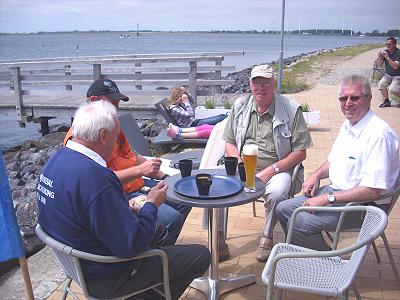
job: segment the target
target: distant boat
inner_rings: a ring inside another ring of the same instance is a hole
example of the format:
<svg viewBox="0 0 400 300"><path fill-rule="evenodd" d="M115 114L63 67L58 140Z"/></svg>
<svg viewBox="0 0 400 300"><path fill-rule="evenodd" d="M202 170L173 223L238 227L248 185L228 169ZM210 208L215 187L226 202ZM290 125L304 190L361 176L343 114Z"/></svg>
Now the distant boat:
<svg viewBox="0 0 400 300"><path fill-rule="evenodd" d="M127 35L121 34L120 37L120 39L129 38L130 36L128 33Z"/></svg>
<svg viewBox="0 0 400 300"><path fill-rule="evenodd" d="M359 37L362 38L366 36L364 34L360 34Z"/></svg>

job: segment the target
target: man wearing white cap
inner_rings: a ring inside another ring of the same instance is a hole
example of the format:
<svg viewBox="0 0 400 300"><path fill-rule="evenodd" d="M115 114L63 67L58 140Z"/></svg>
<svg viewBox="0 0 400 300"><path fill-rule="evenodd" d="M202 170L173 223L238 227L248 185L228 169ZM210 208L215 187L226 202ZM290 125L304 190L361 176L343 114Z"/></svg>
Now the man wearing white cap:
<svg viewBox="0 0 400 300"><path fill-rule="evenodd" d="M225 150L227 156L236 156L240 161L243 147L247 144L254 144L258 146L257 176L266 183L266 192L264 196L265 215L266 219L259 246L256 253L256 259L261 262L265 262L268 258L271 249L273 245L273 230L277 220L275 212L276 205L283 200L287 199L291 185L291 178L294 167L306 158L306 149L312 146L312 140L305 121L302 114L300 105L290 99L275 92L275 83L273 68L268 65L258 65L251 70L250 85L252 94L238 98L234 104L225 129L224 136L226 143ZM295 192L300 191L304 176L304 170L302 167L295 182Z"/></svg>

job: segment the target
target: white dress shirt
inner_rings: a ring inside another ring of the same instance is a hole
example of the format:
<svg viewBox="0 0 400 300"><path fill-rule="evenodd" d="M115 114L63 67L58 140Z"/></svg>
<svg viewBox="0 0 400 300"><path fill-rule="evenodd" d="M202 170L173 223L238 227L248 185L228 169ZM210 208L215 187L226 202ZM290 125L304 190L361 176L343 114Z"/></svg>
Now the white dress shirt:
<svg viewBox="0 0 400 300"><path fill-rule="evenodd" d="M398 177L400 168L399 147L399 143L397 135L388 125L388 124L378 117L370 110L362 119L353 126L348 120L344 122L336 139L329 155L328 160L330 164L329 171L329 177L332 183L333 188L341 190L346 190L358 186L382 189L390 191L394 186Z"/></svg>

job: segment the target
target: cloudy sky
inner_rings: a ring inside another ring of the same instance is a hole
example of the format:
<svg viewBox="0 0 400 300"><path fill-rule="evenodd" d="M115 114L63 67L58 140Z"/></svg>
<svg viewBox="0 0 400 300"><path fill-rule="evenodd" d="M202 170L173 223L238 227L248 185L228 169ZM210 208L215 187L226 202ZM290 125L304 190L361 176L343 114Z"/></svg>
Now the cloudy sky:
<svg viewBox="0 0 400 300"><path fill-rule="evenodd" d="M250 29L263 30L280 30L282 1L275 0L103 0L0 0L0 32L20 32L90 30L115 30L119 31L136 30L137 23L141 29L158 30L246 30ZM384 33L389 29L400 29L399 6L399 0L286 0L286 12L285 23L286 29L292 30L317 28L318 29L353 29L354 31L369 32L376 29Z"/></svg>

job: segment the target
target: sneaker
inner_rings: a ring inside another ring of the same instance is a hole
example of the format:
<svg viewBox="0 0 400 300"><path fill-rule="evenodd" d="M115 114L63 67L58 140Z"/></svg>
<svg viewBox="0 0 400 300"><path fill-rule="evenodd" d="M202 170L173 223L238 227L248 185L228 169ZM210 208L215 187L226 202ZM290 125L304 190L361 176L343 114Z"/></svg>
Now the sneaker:
<svg viewBox="0 0 400 300"><path fill-rule="evenodd" d="M379 106L380 108L391 107L391 102L389 100L385 99L384 102L382 102Z"/></svg>
<svg viewBox="0 0 400 300"><path fill-rule="evenodd" d="M267 261L273 245L273 243L272 239L266 238L265 239L264 237L260 239L260 243L259 246L256 251L256 260L260 262L265 262Z"/></svg>
<svg viewBox="0 0 400 300"><path fill-rule="evenodd" d="M218 252L219 258L219 262L222 262L228 260L230 257L230 253L228 245L226 243L226 247L222 248L224 249L219 249L219 254Z"/></svg>

